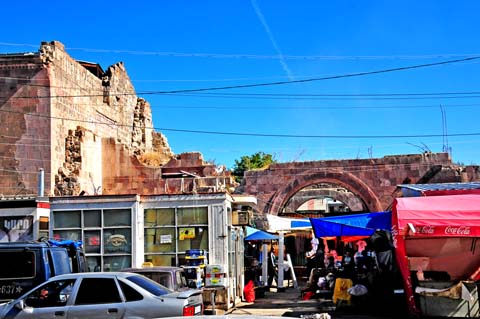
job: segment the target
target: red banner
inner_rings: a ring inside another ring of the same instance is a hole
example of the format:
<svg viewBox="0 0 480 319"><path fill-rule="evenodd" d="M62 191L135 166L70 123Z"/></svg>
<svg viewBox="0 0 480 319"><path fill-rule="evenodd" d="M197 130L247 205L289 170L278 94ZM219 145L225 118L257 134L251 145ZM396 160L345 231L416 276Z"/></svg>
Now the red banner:
<svg viewBox="0 0 480 319"><path fill-rule="evenodd" d="M415 237L480 237L480 226L453 225L432 225L424 224L426 225L421 225L410 223L415 231L411 230L407 232L408 236Z"/></svg>

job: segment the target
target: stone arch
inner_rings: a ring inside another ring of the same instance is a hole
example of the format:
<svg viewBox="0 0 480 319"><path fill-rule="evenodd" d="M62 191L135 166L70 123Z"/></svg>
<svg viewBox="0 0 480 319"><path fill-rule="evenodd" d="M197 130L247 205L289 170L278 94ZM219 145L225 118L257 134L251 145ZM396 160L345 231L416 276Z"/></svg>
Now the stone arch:
<svg viewBox="0 0 480 319"><path fill-rule="evenodd" d="M339 191L322 189L314 189L316 190L311 190L305 193L302 190L302 194L296 193L295 196L291 197L284 206L287 210L287 212L291 212L295 211L304 203L312 199L318 198L320 196L324 196L332 198L337 200L343 203L347 206L353 211L364 211L364 207L365 205L362 200L359 199L356 194L348 192Z"/></svg>
<svg viewBox="0 0 480 319"><path fill-rule="evenodd" d="M371 188L359 178L352 174L344 171L340 172L331 170L327 170L322 172L314 171L307 171L299 176L291 182L278 189L271 198L265 207L264 212L269 214L278 215L291 197L302 189L308 186L321 183L327 183L336 184L347 189L358 196L365 204L371 212L382 211L382 206L379 199Z"/></svg>

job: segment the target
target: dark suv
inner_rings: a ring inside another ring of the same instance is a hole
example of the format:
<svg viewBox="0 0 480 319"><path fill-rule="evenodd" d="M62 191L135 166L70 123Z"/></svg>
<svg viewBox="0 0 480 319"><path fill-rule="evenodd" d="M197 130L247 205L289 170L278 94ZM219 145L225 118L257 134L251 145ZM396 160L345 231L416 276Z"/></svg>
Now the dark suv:
<svg viewBox="0 0 480 319"><path fill-rule="evenodd" d="M143 275L172 290L176 291L180 291L188 289L188 287L185 272L183 268L170 266L151 266L153 267L136 268L132 268L122 269L122 272L128 272L137 273Z"/></svg>
<svg viewBox="0 0 480 319"><path fill-rule="evenodd" d="M39 242L18 242L0 243L0 286L0 301L5 301L14 299L20 296L30 289L54 276L68 273L85 272L85 258L81 246L81 242L65 241L45 241Z"/></svg>

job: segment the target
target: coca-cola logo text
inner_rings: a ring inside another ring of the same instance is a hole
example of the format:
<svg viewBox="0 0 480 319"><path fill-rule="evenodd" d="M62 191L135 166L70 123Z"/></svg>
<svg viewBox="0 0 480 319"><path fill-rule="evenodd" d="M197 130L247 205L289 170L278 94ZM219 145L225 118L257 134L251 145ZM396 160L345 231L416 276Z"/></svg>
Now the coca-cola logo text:
<svg viewBox="0 0 480 319"><path fill-rule="evenodd" d="M434 234L435 230L435 226L430 225L426 225L424 226L417 226L416 228L416 232L422 234Z"/></svg>
<svg viewBox="0 0 480 319"><path fill-rule="evenodd" d="M450 235L469 235L471 231L470 226L447 226L444 231L445 234Z"/></svg>

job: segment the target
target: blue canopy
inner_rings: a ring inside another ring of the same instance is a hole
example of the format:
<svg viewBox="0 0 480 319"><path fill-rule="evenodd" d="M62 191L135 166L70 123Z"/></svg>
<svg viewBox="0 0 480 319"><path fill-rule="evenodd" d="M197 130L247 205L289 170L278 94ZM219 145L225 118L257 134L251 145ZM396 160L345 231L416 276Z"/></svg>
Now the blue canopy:
<svg viewBox="0 0 480 319"><path fill-rule="evenodd" d="M277 240L278 236L270 234L270 233L247 226L247 235L244 239L245 241L262 240Z"/></svg>
<svg viewBox="0 0 480 319"><path fill-rule="evenodd" d="M386 230L391 230L391 212L376 212L374 213L359 214L319 218L309 218L316 237L347 236L371 236L377 229Z"/></svg>

